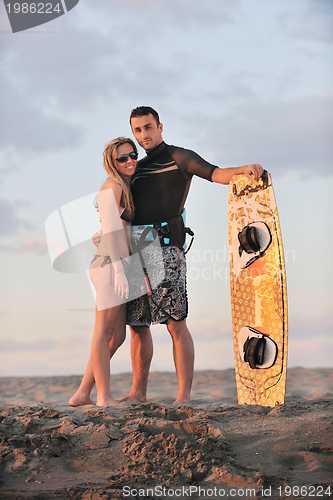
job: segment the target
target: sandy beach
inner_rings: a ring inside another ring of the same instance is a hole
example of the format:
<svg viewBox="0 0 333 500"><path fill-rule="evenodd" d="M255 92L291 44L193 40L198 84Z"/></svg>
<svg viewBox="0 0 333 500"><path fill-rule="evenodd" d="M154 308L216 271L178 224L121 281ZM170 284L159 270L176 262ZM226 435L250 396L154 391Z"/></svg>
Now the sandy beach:
<svg viewBox="0 0 333 500"><path fill-rule="evenodd" d="M0 500L51 499L109 500L123 498L218 498L311 498L316 497L333 498L333 368L314 369L292 368L288 370L286 404L273 408L237 405L237 400L234 370L195 372L191 405L179 407L172 405L177 389L176 374L167 372L154 372L150 374L147 403L143 404L123 403L115 407L99 408L92 405L78 408L70 407L67 402L80 383L81 376L14 378L0 378ZM114 397L120 398L128 393L131 383L131 374L112 375L111 381Z"/></svg>

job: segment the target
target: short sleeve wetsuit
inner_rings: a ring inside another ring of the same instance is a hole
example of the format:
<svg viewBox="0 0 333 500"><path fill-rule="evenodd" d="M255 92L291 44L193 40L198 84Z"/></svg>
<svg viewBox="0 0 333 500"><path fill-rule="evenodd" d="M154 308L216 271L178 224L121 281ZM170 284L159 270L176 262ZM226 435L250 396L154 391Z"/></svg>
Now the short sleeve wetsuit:
<svg viewBox="0 0 333 500"><path fill-rule="evenodd" d="M132 179L131 189L135 208L135 216L132 225L150 224L167 220L181 213L187 197L193 174L211 181L213 171L217 167L207 162L193 151L170 145L163 142L147 154L147 156L138 162L135 174Z"/></svg>
<svg viewBox="0 0 333 500"><path fill-rule="evenodd" d="M193 151L166 144L162 142L144 158L138 162L135 174L132 178L131 187L135 208L135 215L132 225L142 225L163 222L173 218L182 212L189 190L193 174L211 181L213 171L217 167L207 162ZM139 326L160 323L165 323L168 319L183 320L187 317L188 309L186 286L186 264L184 252L176 246L167 246L162 248L165 276L163 282L152 290L152 296L145 295L127 303L127 323L133 326ZM159 270L158 259L155 264Z"/></svg>

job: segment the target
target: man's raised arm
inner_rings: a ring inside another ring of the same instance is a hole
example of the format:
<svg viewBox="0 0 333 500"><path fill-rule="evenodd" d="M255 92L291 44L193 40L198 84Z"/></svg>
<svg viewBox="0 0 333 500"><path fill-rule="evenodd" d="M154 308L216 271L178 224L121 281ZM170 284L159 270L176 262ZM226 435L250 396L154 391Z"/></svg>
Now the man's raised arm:
<svg viewBox="0 0 333 500"><path fill-rule="evenodd" d="M249 179L258 182L263 173L263 169L261 165L257 164L250 164L252 165L247 165L239 167L219 168L215 168L212 174L212 182L223 184L229 184L230 180L234 175L243 174Z"/></svg>

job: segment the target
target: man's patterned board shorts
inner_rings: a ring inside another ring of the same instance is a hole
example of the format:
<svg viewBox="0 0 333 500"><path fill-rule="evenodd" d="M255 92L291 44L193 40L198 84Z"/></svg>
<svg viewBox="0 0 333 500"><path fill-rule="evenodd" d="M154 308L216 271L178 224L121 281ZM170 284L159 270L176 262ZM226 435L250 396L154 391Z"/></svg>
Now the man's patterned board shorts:
<svg viewBox="0 0 333 500"><path fill-rule="evenodd" d="M186 259L183 251L177 247L171 246L162 247L156 252L151 244L146 250L151 250L149 267L147 266L150 277L153 276L150 280L152 295L145 294L127 303L127 324L134 326L148 326L151 324L165 323L168 319L173 319L178 321L183 320L187 317L188 311L188 304L186 284ZM164 277L160 283L158 277ZM149 272L153 267L153 273ZM154 277L157 278L154 284Z"/></svg>

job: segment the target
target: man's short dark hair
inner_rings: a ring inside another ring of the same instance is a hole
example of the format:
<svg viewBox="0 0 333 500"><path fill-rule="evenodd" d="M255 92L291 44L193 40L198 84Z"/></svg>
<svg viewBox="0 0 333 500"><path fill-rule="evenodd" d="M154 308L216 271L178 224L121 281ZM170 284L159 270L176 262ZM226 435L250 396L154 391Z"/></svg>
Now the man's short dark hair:
<svg viewBox="0 0 333 500"><path fill-rule="evenodd" d="M158 113L152 107L146 106L139 106L137 107L131 111L130 119L130 123L131 123L131 119L135 117L148 116L146 115L152 114L158 125L160 124L160 121Z"/></svg>

